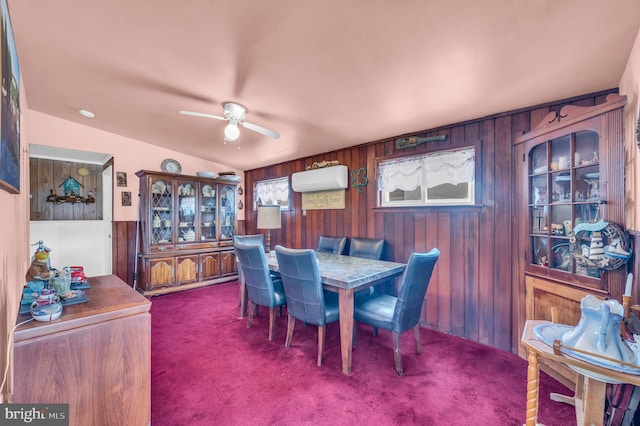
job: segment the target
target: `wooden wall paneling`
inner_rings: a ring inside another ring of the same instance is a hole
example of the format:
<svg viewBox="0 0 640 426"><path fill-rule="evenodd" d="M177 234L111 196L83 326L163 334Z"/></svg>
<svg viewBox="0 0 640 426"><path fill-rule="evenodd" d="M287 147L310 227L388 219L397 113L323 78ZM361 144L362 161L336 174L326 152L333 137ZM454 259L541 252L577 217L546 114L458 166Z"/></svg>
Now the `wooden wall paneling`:
<svg viewBox="0 0 640 426"><path fill-rule="evenodd" d="M426 216L424 212L413 213L413 251L420 253L423 253L427 251L426 246ZM429 288L431 287L432 281L430 281L421 310L420 321L423 324L427 324L427 318L429 294Z"/></svg>
<svg viewBox="0 0 640 426"><path fill-rule="evenodd" d="M550 109L549 107L544 107L531 110L529 116L528 120L529 124L527 127L531 128L541 122L542 119L549 113ZM521 114L524 118L525 114ZM515 136L521 136L519 134Z"/></svg>
<svg viewBox="0 0 640 426"><path fill-rule="evenodd" d="M126 221L112 222L112 273L132 286L132 282L128 281L128 264L130 258L136 259L135 250L131 253L129 251L129 245L127 241L129 237L128 226Z"/></svg>
<svg viewBox="0 0 640 426"><path fill-rule="evenodd" d="M477 184L481 186L481 198L478 202L484 206L478 213L479 219L478 230L479 246L472 247L479 255L476 266L478 276L476 284L478 289L476 299L468 302L479 307L477 321L473 326L477 334L476 340L484 344L492 345L494 338L494 322L500 319L495 317L494 304L495 267L501 260L496 245L496 232L508 232L508 228L503 229L500 223L495 221L496 209L496 199L497 194L504 191L500 188L496 188L497 158L507 156L507 162L511 151L510 143L504 152L495 147L495 120L484 120L479 126L477 139L481 140L481 154L477 158L481 165L482 175L478 177Z"/></svg>
<svg viewBox="0 0 640 426"><path fill-rule="evenodd" d="M515 138L516 138L531 130L531 127L538 123L532 124L531 119L531 114L527 111L526 111L511 115L512 127L512 131L511 135L512 145Z"/></svg>
<svg viewBox="0 0 640 426"><path fill-rule="evenodd" d="M526 317L526 287L524 274L526 257L525 246L525 241L521 241L521 236L526 234L528 225L528 218L516 213L520 211L522 205L526 204L526 181L524 175L523 161L522 159L525 154L525 146L521 144L514 146L514 155L515 159L512 168L514 170L513 193L512 204L514 213L513 218L512 246L513 248L511 293L514 306L514 311L512 315L512 323L514 326L512 330L512 352L519 353L521 357L526 357L526 350L520 344L520 333L524 328Z"/></svg>
<svg viewBox="0 0 640 426"><path fill-rule="evenodd" d="M465 140L465 127L460 125L451 128L451 132L450 137L443 146L462 144Z"/></svg>
<svg viewBox="0 0 640 426"><path fill-rule="evenodd" d="M515 193L513 186L515 182L512 165L516 160L512 154L511 133L511 119L509 115L495 119L494 138L495 153L497 153L494 157L494 226L495 232L504 233L504 238L495 238L495 258L493 263L492 280L493 284L491 297L492 309L492 336L490 345L511 351L511 342L514 337L512 334L514 317L513 312L517 310L510 298L496 296L512 294L512 270L515 262L512 243L512 236L517 229L513 223L515 217L512 200Z"/></svg>
<svg viewBox="0 0 640 426"><path fill-rule="evenodd" d="M136 221L128 221L126 226L127 242L127 260L126 267L127 269L125 275L127 279L123 279L127 284L133 285L135 277L134 273L136 269L137 259L137 254L143 242L140 240L136 242L136 232L138 232L137 225ZM135 245L138 244L138 247Z"/></svg>
<svg viewBox="0 0 640 426"><path fill-rule="evenodd" d="M450 316L451 332L458 336L464 336L465 329L464 325L465 317L465 300L467 296L465 283L467 272L465 245L465 228L464 213L455 212L450 214L451 220L448 236L441 233L439 235L451 241L450 254L451 252L451 262L450 283L452 300L451 301Z"/></svg>
<svg viewBox="0 0 640 426"><path fill-rule="evenodd" d="M377 174L375 161L376 151L375 145L367 145L366 147L360 149L360 164L366 169L369 182L361 195L365 195L365 206L368 212L374 211L378 204L378 185L376 185L376 178ZM376 224L368 217L366 235L370 238L376 238ZM386 145L392 142L387 142Z"/></svg>
<svg viewBox="0 0 640 426"><path fill-rule="evenodd" d="M489 263L493 263L493 251L494 239L492 235L486 240L479 239L479 215L475 212L467 212L463 214L465 225L463 229L464 235L465 264L467 267L464 284L465 289L464 294L464 336L474 341L479 341L479 325L485 322L480 319L483 315L480 308L479 299L479 293L484 291L486 287L491 288L493 284L492 280L484 282L480 282L479 277L479 268L485 261L489 260ZM483 311L486 306L482 306Z"/></svg>
<svg viewBox="0 0 640 426"><path fill-rule="evenodd" d="M452 295L459 296L452 289L452 272L451 268L454 263L456 268L460 267L457 263L454 255L452 252L452 239L450 234L451 224L451 214L438 212L437 215L437 246L440 250L440 256L438 262L439 295L438 299L439 315L439 323L441 326L440 330L452 331L451 306L454 302L452 300Z"/></svg>
<svg viewBox="0 0 640 426"><path fill-rule="evenodd" d="M359 201L359 207L366 210L358 216L358 234L353 235L368 238L375 238L376 232L376 223L374 223L375 213L373 217L367 213L374 211L376 204L376 185L368 185L364 188L362 193L358 193ZM358 168L365 167L368 173L373 170L375 176L375 147L371 145L364 147L358 148L358 161L356 165Z"/></svg>
<svg viewBox="0 0 640 426"><path fill-rule="evenodd" d="M624 227L625 222L624 202L617 203L612 200L624 200L624 174L614 172L623 169L625 163L623 117L623 107L606 113L606 117L601 118L608 124L603 132L608 146L606 150L601 148L600 169L601 176L608 176L607 182L600 184L607 202L604 206L607 219ZM613 271L608 271L610 297L621 302L624 290L626 275L623 267Z"/></svg>
<svg viewBox="0 0 640 426"><path fill-rule="evenodd" d="M425 227L425 243L424 252L428 251L435 247L441 250L440 258L436 264L435 268L432 275L427 293L426 314L426 321L429 326L435 329L441 329L439 311L440 303L444 303L440 298L441 293L440 286L440 270L442 262L443 253L443 249L438 243L438 212L427 212L420 215L424 217Z"/></svg>

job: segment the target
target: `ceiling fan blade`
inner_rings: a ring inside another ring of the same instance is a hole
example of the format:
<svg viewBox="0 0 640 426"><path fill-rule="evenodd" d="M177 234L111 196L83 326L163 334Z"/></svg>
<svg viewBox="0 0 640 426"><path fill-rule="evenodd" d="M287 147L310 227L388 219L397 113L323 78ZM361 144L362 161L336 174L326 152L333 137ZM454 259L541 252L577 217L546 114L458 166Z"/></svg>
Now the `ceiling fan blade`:
<svg viewBox="0 0 640 426"><path fill-rule="evenodd" d="M185 115L198 116L200 117L211 118L219 120L227 120L227 118L225 117L214 115L204 113L187 111L179 111L180 114Z"/></svg>
<svg viewBox="0 0 640 426"><path fill-rule="evenodd" d="M258 125L243 121L238 123L242 125L242 126L250 130L257 132L275 139L279 139L280 135L280 134L272 130L263 127Z"/></svg>

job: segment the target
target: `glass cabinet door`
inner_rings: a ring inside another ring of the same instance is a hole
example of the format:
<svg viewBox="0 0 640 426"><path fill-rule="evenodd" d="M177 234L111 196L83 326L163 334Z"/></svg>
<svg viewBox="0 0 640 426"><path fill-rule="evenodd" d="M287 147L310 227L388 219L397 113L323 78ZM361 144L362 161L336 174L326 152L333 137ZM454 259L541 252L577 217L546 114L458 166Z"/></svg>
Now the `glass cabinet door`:
<svg viewBox="0 0 640 426"><path fill-rule="evenodd" d="M149 220L151 227L150 235L151 239L150 244L164 244L173 242L172 234L173 222L173 209L172 188L171 181L160 178L150 177L150 209L149 213L151 216Z"/></svg>
<svg viewBox="0 0 640 426"><path fill-rule="evenodd" d="M196 232L197 231L195 222L196 210L196 186L195 182L189 181L178 181L177 184L176 194L177 198L177 210L178 214L177 218L178 224L177 240L180 242L191 242L195 241L197 237Z"/></svg>
<svg viewBox="0 0 640 426"><path fill-rule="evenodd" d="M582 223L597 223L603 215L600 210L599 171L599 134L593 131L580 131L542 142L530 149L528 156L528 188L530 248L529 263L544 268L549 272L556 271L596 278L593 272L579 266L572 258L570 248L570 239L574 227ZM586 241L582 244L588 248L590 242Z"/></svg>
<svg viewBox="0 0 640 426"><path fill-rule="evenodd" d="M232 239L235 232L236 210L235 208L236 204L236 190L235 186L225 185L220 185L220 240Z"/></svg>
<svg viewBox="0 0 640 426"><path fill-rule="evenodd" d="M217 226L216 221L217 215L216 190L217 186L214 184L204 183L200 183L199 198L199 202L200 220L199 224L200 228L200 239L203 241L212 241L217 239Z"/></svg>

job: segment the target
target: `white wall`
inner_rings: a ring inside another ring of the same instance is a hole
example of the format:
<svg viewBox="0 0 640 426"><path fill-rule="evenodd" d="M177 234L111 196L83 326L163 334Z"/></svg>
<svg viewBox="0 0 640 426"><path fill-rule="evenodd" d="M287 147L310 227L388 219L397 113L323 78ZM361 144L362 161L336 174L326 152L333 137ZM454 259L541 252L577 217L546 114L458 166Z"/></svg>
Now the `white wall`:
<svg viewBox="0 0 640 426"><path fill-rule="evenodd" d="M61 270L65 266L83 266L86 276L100 276L108 273L105 263L106 256L104 238L100 238L110 231L111 222L96 221L30 221L30 243L34 244L40 240L52 250L50 254L51 266ZM31 256L35 251L36 247L32 247ZM105 230L106 225L109 229Z"/></svg>

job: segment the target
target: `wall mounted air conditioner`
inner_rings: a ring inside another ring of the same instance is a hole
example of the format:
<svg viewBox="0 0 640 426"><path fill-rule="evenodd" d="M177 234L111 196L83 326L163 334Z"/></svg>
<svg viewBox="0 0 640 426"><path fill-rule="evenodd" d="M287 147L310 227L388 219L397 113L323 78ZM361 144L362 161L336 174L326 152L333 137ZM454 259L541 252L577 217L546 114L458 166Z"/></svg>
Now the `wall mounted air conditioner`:
<svg viewBox="0 0 640 426"><path fill-rule="evenodd" d="M315 169L293 173L291 180L292 189L297 192L311 192L340 189L346 189L348 186L348 168L343 165L337 165L328 167Z"/></svg>

